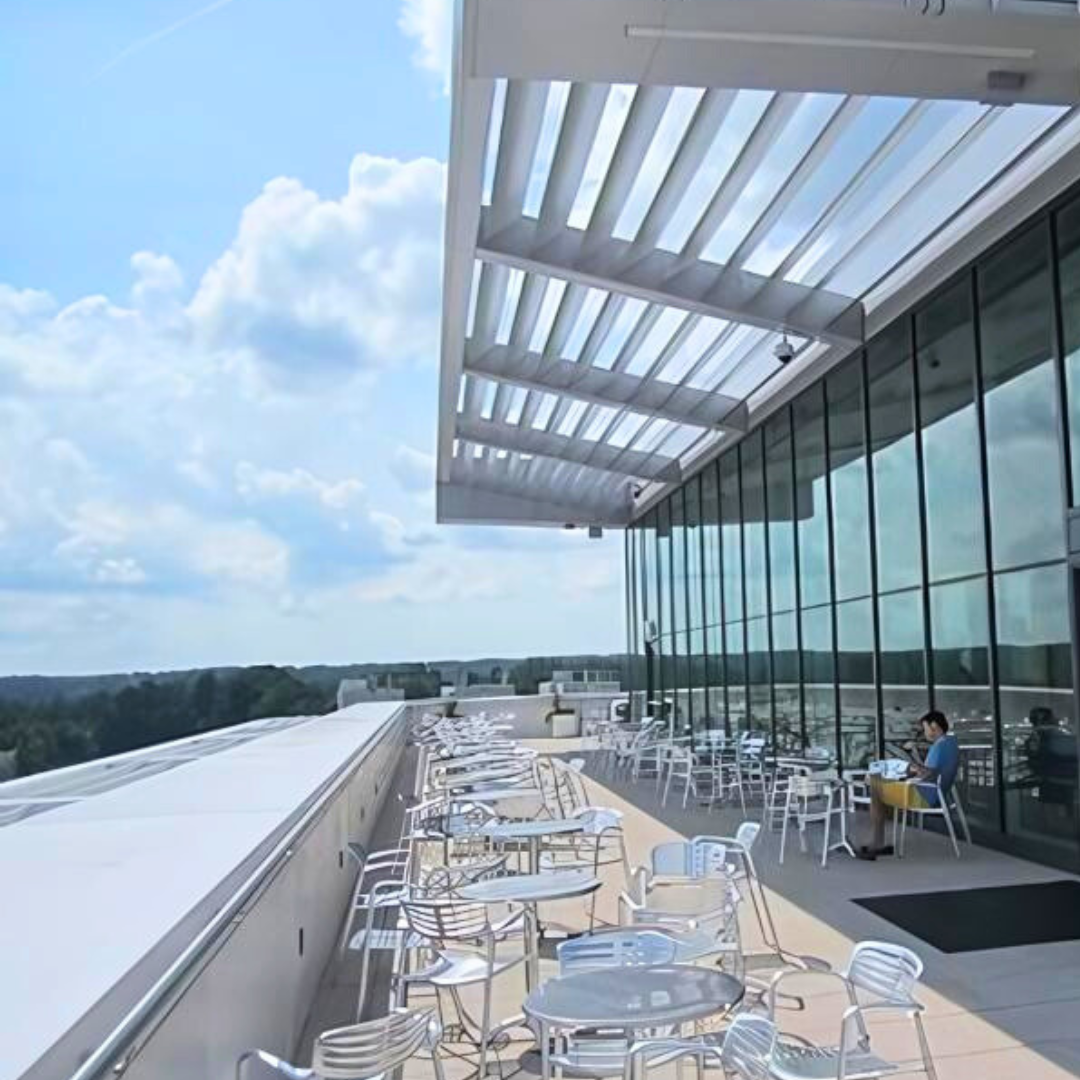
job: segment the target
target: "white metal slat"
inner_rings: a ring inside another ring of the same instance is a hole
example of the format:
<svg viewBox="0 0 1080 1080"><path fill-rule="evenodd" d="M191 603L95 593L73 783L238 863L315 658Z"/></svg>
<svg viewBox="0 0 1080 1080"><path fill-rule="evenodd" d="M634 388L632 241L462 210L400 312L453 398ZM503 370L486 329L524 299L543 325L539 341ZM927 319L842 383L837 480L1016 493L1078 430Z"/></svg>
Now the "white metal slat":
<svg viewBox="0 0 1080 1080"><path fill-rule="evenodd" d="M706 92L695 112L693 119L637 233L633 244L647 250L655 246L705 159L719 129L737 98L737 91L712 89Z"/></svg>
<svg viewBox="0 0 1080 1080"><path fill-rule="evenodd" d="M850 201L877 170L902 144L907 135L916 127L933 103L919 100L912 105L844 188L821 213L818 218L774 272L773 276L783 278L842 214Z"/></svg>
<svg viewBox="0 0 1080 1080"><path fill-rule="evenodd" d="M526 276L521 292L509 342L510 347L516 351L525 351L534 329L547 286L547 279L541 276L531 274ZM512 395L509 387L501 384L497 388L494 412L495 419L505 421Z"/></svg>
<svg viewBox="0 0 1080 1080"><path fill-rule="evenodd" d="M970 125L963 134L949 149L909 182L890 203L882 207L864 232L858 236L845 238L844 242L823 254L816 266L826 259L831 260L832 264L820 280L826 282L835 276L840 266L866 245L874 241L880 228L902 209L911 193L930 182L939 174L946 169L975 142L984 137L992 127L994 122L1005 110L996 106L989 108Z"/></svg>
<svg viewBox="0 0 1080 1080"><path fill-rule="evenodd" d="M632 104L611 161L587 230L589 237L598 239L610 237L622 211L673 91L668 87L649 87L639 89Z"/></svg>
<svg viewBox="0 0 1080 1080"><path fill-rule="evenodd" d="M728 215L736 205L766 156L794 117L803 97L798 94L778 94L773 97L739 154L737 159L720 184L680 253L687 260L698 259Z"/></svg>
<svg viewBox="0 0 1080 1080"><path fill-rule="evenodd" d="M476 342L494 343L506 296L509 273L506 267L484 263L481 268L472 338ZM465 415L479 416L481 396L478 380L470 377L466 379L464 409Z"/></svg>
<svg viewBox="0 0 1080 1080"><path fill-rule="evenodd" d="M585 367L591 366L592 360L625 304L626 298L615 294L610 294L606 299L602 308L588 335L577 362ZM556 430L565 418L568 411L575 403L575 399L562 395L548 425L548 430Z"/></svg>
<svg viewBox="0 0 1080 1080"><path fill-rule="evenodd" d="M572 86L539 217L541 232L558 232L566 225L585 170L591 149L596 138L609 90L605 84L579 84Z"/></svg>
<svg viewBox="0 0 1080 1080"><path fill-rule="evenodd" d="M651 381L664 368L671 358L693 331L699 320L697 316L691 316L683 322L672 336L643 377ZM600 441L606 444L615 429L629 410L624 409L615 413L601 434ZM638 435L634 436L623 449L631 450ZM621 371L628 361L620 356Z"/></svg>
<svg viewBox="0 0 1080 1080"><path fill-rule="evenodd" d="M794 199L824 164L839 140L864 110L869 101L867 97L849 97L838 107L782 187L751 227L728 260L732 266L741 266L768 234Z"/></svg>
<svg viewBox="0 0 1080 1080"><path fill-rule="evenodd" d="M496 228L503 228L521 216L541 130L548 90L548 83L513 80L508 83L501 136L492 192L492 203L484 212L484 217Z"/></svg>
<svg viewBox="0 0 1080 1080"><path fill-rule="evenodd" d="M545 349L545 355L559 356L572 330L588 292L587 288L572 283L566 289L561 299L558 312L554 320ZM539 408L542 399L540 394L534 391L529 391L526 398L519 423L531 425Z"/></svg>
<svg viewBox="0 0 1080 1080"><path fill-rule="evenodd" d="M615 360L611 370L618 371L624 370L662 312L662 308L650 304L642 313ZM575 434L580 434L592 421L598 406L591 404L582 416L575 430ZM619 297L625 303L626 298ZM597 349L602 344L598 342ZM595 348L592 353L595 357Z"/></svg>

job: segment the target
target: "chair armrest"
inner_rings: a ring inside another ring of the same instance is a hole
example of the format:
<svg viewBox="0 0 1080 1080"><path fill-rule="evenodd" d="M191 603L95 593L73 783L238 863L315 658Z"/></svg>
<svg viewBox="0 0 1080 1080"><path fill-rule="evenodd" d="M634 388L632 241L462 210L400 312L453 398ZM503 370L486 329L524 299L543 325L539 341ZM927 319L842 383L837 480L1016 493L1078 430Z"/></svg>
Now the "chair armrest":
<svg viewBox="0 0 1080 1080"><path fill-rule="evenodd" d="M491 924L490 931L497 940L501 940L520 930L524 921L525 911L523 907L512 911L505 917L496 923Z"/></svg>
<svg viewBox="0 0 1080 1080"><path fill-rule="evenodd" d="M839 972L811 969L787 968L778 972L772 979L769 986L767 998L768 1016L775 1019L776 1002L779 992L779 987L785 980L795 976L804 978L817 977L828 977L839 981L849 989L851 985L846 975Z"/></svg>
<svg viewBox="0 0 1080 1080"><path fill-rule="evenodd" d="M373 909L385 904L390 905L401 898L401 894L408 891L410 884L407 880L399 878L383 879L373 885L366 895L366 904L358 905Z"/></svg>
<svg viewBox="0 0 1080 1080"><path fill-rule="evenodd" d="M627 1051L627 1067L624 1075L634 1076L641 1075L641 1070L633 1065L633 1058L640 1059L655 1055L662 1057L665 1064L670 1064L688 1056L701 1057L708 1055L716 1058L718 1065L722 1062L722 1047L718 1043L709 1041L706 1035L697 1039L679 1038L663 1038L645 1039L632 1044Z"/></svg>
<svg viewBox="0 0 1080 1080"><path fill-rule="evenodd" d="M905 1002L898 1002L884 1001L850 1005L843 1013L842 1022L846 1023L857 1014L865 1015L870 1013L885 1012L902 1012L906 1014L921 1013L925 1011L925 1005L912 999Z"/></svg>
<svg viewBox="0 0 1080 1080"><path fill-rule="evenodd" d="M266 1068L272 1069L280 1076L285 1077L289 1080L312 1080L315 1075L313 1069L297 1067L270 1053L262 1050L253 1049L245 1052L237 1061L235 1073L236 1080L240 1080L245 1075L247 1063L253 1060L257 1061Z"/></svg>

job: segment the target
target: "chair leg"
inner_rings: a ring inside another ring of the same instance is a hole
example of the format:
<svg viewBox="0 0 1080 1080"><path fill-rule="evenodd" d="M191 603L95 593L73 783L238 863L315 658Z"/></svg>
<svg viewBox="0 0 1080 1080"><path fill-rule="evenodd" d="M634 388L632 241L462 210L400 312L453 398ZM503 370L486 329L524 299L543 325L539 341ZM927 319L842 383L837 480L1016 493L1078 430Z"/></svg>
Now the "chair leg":
<svg viewBox="0 0 1080 1080"><path fill-rule="evenodd" d="M964 808L961 799L954 789L953 798L955 807L966 842L969 846L972 842L970 829Z"/></svg>
<svg viewBox="0 0 1080 1080"><path fill-rule="evenodd" d="M942 803L941 807L942 813L953 849L956 858L960 858L961 854L950 812L946 800L942 798Z"/></svg>
<svg viewBox="0 0 1080 1080"><path fill-rule="evenodd" d="M484 994L477 1075L479 1080L486 1080L487 1049L490 1026L494 955L489 949L488 961L489 965L489 972L484 985Z"/></svg>
<svg viewBox="0 0 1080 1080"><path fill-rule="evenodd" d="M916 1012L914 1019L922 1056L925 1074L928 1080L937 1080L936 1068L933 1061L921 1015Z"/></svg>
<svg viewBox="0 0 1080 1080"><path fill-rule="evenodd" d="M821 863L823 868L827 867L827 863L829 848L831 821L833 810L833 794L831 789L827 798L822 855Z"/></svg>
<svg viewBox="0 0 1080 1080"><path fill-rule="evenodd" d="M789 816L789 808L785 802L785 809L782 823L780 849L778 862L781 866L784 861L784 857Z"/></svg>

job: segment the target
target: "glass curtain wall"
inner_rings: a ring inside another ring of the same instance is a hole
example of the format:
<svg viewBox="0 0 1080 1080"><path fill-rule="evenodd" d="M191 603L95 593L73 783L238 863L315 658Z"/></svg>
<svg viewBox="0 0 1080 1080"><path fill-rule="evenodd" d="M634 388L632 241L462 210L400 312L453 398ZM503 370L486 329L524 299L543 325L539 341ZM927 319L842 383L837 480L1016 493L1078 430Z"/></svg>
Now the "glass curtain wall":
<svg viewBox="0 0 1080 1080"><path fill-rule="evenodd" d="M916 738L917 716L932 705L946 712L961 743L960 793L979 834L1063 865L1080 866L1080 792L1073 670L1076 572L1069 558L1068 529L1080 473L1080 198L1060 201L957 275L733 445L633 523L627 543L630 672L636 694L675 716L677 728L765 731L778 751L821 746L851 768ZM1072 532L1080 540L1080 509Z"/></svg>

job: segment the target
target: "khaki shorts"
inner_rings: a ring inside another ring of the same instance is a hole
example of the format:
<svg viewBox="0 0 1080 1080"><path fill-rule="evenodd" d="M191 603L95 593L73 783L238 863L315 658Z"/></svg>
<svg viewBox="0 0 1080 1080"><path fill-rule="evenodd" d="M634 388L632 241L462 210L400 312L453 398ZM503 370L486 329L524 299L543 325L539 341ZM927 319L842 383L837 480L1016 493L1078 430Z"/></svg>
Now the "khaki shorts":
<svg viewBox="0 0 1080 1080"><path fill-rule="evenodd" d="M872 782L872 787L883 804L899 809L926 809L930 805L916 786L903 781L887 781L874 778Z"/></svg>

